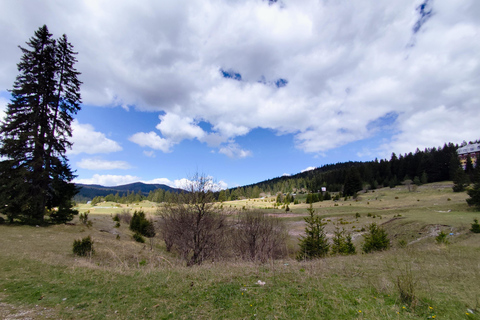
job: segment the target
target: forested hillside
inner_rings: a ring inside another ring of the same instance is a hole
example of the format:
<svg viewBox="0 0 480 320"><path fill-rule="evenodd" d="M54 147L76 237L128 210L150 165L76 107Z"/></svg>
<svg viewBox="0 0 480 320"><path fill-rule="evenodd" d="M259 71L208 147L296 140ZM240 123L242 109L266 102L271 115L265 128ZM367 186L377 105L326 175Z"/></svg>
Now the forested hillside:
<svg viewBox="0 0 480 320"><path fill-rule="evenodd" d="M414 153L410 153L397 156L394 152L389 160L384 159L367 162L349 162L325 165L316 169L291 176L283 176L242 187L221 191L216 194L219 201L232 200L244 197L257 197L262 193L268 193L273 194L279 192L285 193L294 192L318 192L322 187L326 187L329 192L345 191L346 194L351 194L364 188L373 189L383 186L393 187L407 181L418 184L438 181L451 180L456 170L460 165L456 151L459 146L449 143L439 148L429 148L422 151L417 149Z"/></svg>

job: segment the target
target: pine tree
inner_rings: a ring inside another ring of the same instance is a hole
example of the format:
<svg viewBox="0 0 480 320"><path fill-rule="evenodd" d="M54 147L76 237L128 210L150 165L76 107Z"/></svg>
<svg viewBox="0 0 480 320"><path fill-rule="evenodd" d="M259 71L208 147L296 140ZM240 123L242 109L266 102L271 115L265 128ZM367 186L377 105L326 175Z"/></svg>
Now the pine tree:
<svg viewBox="0 0 480 320"><path fill-rule="evenodd" d="M469 178L461 167L458 167L453 177L453 183L454 183L453 187L453 191L456 192L460 192L465 191L465 189L469 184Z"/></svg>
<svg viewBox="0 0 480 320"><path fill-rule="evenodd" d="M368 226L368 232L363 235L364 241L362 248L363 252L370 253L376 251L381 251L385 250L389 248L390 244L386 231L375 223L373 223Z"/></svg>
<svg viewBox="0 0 480 320"><path fill-rule="evenodd" d="M474 183L473 188L467 190L467 194L471 197L467 199L466 198L467 203L471 206L475 206L479 211L480 209L480 167L478 164L474 172L474 177L473 181Z"/></svg>
<svg viewBox="0 0 480 320"><path fill-rule="evenodd" d="M347 173L345 179L343 196L352 196L362 189L362 181L360 175L358 171L355 167L349 169Z"/></svg>
<svg viewBox="0 0 480 320"><path fill-rule="evenodd" d="M76 211L72 210L72 198L77 192L75 185L70 183L74 176L69 166L65 154L71 144L68 140L71 136L71 124L73 117L79 110L81 101L79 90L81 82L77 79L79 74L74 67L76 60L72 45L68 41L65 35L56 41L45 25L37 30L34 36L26 43L29 48L20 48L23 54L18 67L19 74L11 91L12 98L7 107L6 116L0 127L1 140L0 155L6 159L0 162L0 205L2 213L6 214L11 222L17 220L24 223L37 224L44 222L44 217L48 213L52 222L64 222L72 219Z"/></svg>
<svg viewBox="0 0 480 320"><path fill-rule="evenodd" d="M332 240L333 243L331 247L332 254L339 254L344 255L355 254L356 250L354 244L353 244L351 235L348 233L343 229L340 231L337 227L334 232L334 236Z"/></svg>
<svg viewBox="0 0 480 320"><path fill-rule="evenodd" d="M327 238L324 229L325 224L321 222L321 218L317 215L316 215L311 203L309 209L308 207L309 216L304 218L307 225L305 229L306 236L302 237L299 245L300 249L297 256L297 260L311 259L323 257L327 255L329 250L329 246Z"/></svg>

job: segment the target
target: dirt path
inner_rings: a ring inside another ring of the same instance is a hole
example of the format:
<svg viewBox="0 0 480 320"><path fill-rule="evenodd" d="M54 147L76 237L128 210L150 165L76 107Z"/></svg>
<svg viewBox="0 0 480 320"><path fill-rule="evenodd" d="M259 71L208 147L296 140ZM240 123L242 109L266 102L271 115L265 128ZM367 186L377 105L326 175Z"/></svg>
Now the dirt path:
<svg viewBox="0 0 480 320"><path fill-rule="evenodd" d="M10 304L2 302L2 300L0 297L0 319L7 320L37 320L54 319L58 319L58 317L53 310L37 306L33 308L29 308L14 306Z"/></svg>

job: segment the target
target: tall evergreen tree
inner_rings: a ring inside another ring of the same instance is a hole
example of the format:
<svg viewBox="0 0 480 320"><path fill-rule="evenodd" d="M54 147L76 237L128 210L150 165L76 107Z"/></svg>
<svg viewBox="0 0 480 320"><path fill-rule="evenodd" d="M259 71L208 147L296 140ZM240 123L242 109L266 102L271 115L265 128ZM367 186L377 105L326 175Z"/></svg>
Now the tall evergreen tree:
<svg viewBox="0 0 480 320"><path fill-rule="evenodd" d="M362 189L362 181L359 173L357 169L358 168L353 167L349 169L345 178L344 189L343 194L346 196L352 196Z"/></svg>
<svg viewBox="0 0 480 320"><path fill-rule="evenodd" d="M466 193L471 197L467 199L466 198L467 203L471 206L475 206L477 210L480 210L480 166L478 165L477 165L474 171L474 175L473 184L474 182L473 188L469 189Z"/></svg>
<svg viewBox="0 0 480 320"><path fill-rule="evenodd" d="M72 210L72 197L76 194L77 190L71 181L74 177L65 154L67 149L71 147L71 123L75 114L79 111L81 100L79 91L81 83L78 79L79 74L74 67L76 60L72 46L64 34L57 42L45 25L37 30L34 36L27 43L27 48L20 47L23 54L18 65L19 73L11 91L12 98L7 107L6 116L0 127L1 144L0 155L6 159L0 162L0 209L12 222L17 219L21 222L35 224L44 222L45 213L49 213L52 222L64 222L72 219L76 211Z"/></svg>

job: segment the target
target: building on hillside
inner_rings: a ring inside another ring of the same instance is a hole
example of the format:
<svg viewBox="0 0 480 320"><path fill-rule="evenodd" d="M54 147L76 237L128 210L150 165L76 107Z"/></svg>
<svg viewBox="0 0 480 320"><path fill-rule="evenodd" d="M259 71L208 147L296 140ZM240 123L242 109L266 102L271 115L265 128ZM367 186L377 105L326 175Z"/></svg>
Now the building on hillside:
<svg viewBox="0 0 480 320"><path fill-rule="evenodd" d="M480 143L476 143L474 144L468 144L457 149L457 154L458 152L459 159L464 170L465 170L467 161L467 157L470 156L471 159L474 166L475 167L478 159L480 158Z"/></svg>

